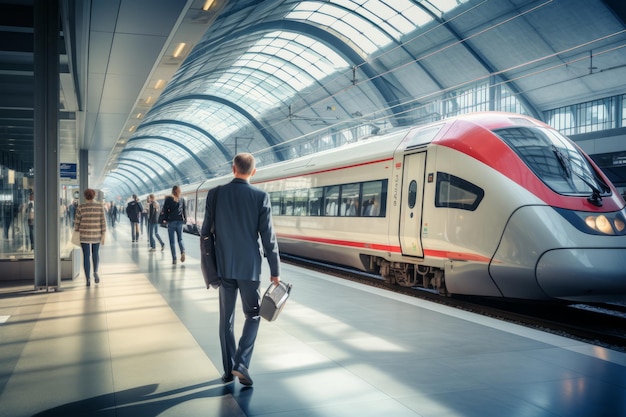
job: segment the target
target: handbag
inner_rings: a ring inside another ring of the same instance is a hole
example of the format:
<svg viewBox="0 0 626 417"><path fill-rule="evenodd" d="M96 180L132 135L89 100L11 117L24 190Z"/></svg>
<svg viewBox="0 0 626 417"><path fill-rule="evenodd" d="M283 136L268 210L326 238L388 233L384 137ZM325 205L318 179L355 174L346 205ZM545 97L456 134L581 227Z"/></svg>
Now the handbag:
<svg viewBox="0 0 626 417"><path fill-rule="evenodd" d="M71 238L71 243L75 246L81 246L80 235L80 231L78 230L73 230Z"/></svg>
<svg viewBox="0 0 626 417"><path fill-rule="evenodd" d="M161 224L165 223L166 219L166 215L164 210L161 210L158 217L158 223Z"/></svg>
<svg viewBox="0 0 626 417"><path fill-rule="evenodd" d="M278 285L271 284L265 292L263 296L260 308L260 316L269 321L274 321L278 316L282 310L290 294L292 285L281 280Z"/></svg>

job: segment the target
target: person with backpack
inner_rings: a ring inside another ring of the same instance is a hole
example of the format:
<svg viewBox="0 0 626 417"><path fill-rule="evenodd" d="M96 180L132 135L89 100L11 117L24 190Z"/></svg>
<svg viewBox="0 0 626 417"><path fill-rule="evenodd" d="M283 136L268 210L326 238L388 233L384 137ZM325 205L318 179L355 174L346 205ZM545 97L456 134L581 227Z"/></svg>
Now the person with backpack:
<svg viewBox="0 0 626 417"><path fill-rule="evenodd" d="M128 204L126 208L126 213L130 221L131 225L131 229L132 243L138 242L140 229L139 228L141 216L143 208L136 195L137 194L133 194L132 199Z"/></svg>

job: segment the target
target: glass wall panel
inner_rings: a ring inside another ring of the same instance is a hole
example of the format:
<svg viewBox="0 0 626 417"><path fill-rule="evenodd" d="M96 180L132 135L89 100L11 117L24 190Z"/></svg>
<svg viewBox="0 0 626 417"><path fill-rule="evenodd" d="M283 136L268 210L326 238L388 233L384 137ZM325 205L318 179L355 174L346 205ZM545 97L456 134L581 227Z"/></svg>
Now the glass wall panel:
<svg viewBox="0 0 626 417"><path fill-rule="evenodd" d="M34 242L34 203L33 178L27 177L22 173L0 165L0 203L2 210L2 236L0 248L0 259L16 259L33 258Z"/></svg>

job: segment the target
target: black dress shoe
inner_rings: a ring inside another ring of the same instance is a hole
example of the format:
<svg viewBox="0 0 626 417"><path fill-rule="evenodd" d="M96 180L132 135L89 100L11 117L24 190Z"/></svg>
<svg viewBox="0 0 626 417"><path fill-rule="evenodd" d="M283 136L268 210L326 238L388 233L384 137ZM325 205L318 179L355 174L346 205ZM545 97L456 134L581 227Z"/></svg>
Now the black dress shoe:
<svg viewBox="0 0 626 417"><path fill-rule="evenodd" d="M232 382L234 379L234 377L232 373L224 373L221 378L222 382L226 384Z"/></svg>
<svg viewBox="0 0 626 417"><path fill-rule="evenodd" d="M240 364L233 369L232 374L233 375L238 377L239 378L239 382L244 385L249 386L253 385L253 382L248 372L247 368L243 365Z"/></svg>

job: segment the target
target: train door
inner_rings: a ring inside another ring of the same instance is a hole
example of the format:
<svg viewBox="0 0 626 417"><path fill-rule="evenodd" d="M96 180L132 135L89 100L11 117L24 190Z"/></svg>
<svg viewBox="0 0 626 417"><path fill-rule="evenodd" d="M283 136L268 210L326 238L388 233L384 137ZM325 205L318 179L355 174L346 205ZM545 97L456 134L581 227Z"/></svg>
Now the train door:
<svg viewBox="0 0 626 417"><path fill-rule="evenodd" d="M423 196L424 176L426 157L426 152L407 154L404 156L401 206L400 215L400 242L403 255L412 256L423 257L423 251L421 239L421 225L423 202Z"/></svg>

